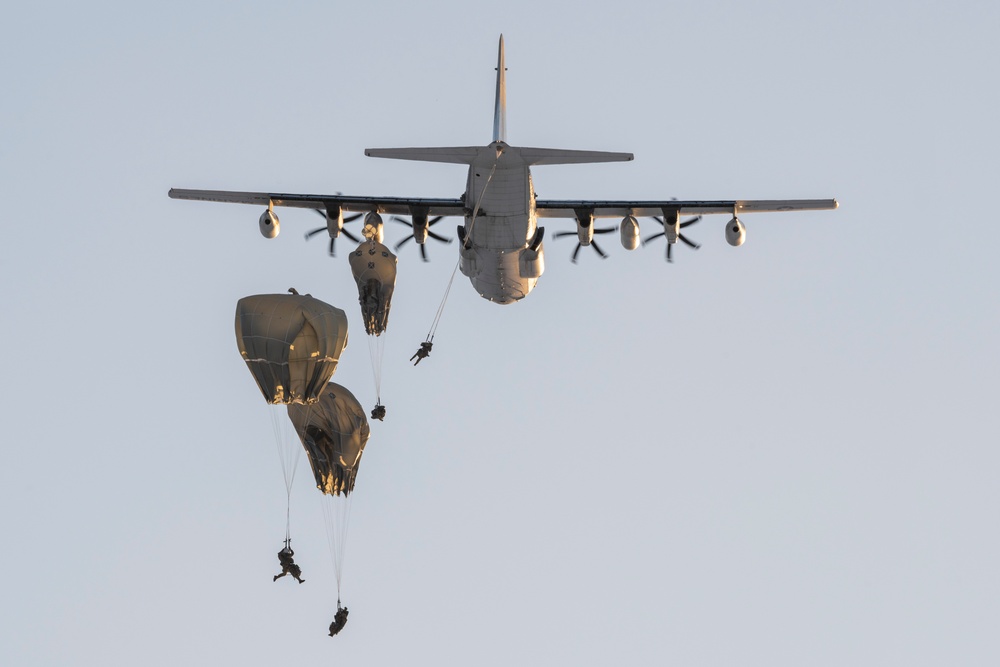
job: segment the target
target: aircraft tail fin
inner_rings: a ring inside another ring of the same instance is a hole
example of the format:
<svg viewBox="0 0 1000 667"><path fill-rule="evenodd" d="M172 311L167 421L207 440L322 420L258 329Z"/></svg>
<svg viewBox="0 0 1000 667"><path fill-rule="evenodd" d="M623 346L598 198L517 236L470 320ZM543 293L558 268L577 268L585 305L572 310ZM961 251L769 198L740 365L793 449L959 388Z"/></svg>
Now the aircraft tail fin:
<svg viewBox="0 0 1000 667"><path fill-rule="evenodd" d="M492 144L485 147L434 147L366 149L365 155L375 157L430 162L462 164L495 164L500 157ZM544 165L573 164L630 161L634 156L630 153L514 147L505 146L506 164ZM493 141L506 143L506 101L504 44L502 33L499 42L497 69Z"/></svg>
<svg viewBox="0 0 1000 667"><path fill-rule="evenodd" d="M493 135L493 142L501 141L506 143L506 101L505 78L504 46L502 33L499 42L496 91L494 124Z"/></svg>

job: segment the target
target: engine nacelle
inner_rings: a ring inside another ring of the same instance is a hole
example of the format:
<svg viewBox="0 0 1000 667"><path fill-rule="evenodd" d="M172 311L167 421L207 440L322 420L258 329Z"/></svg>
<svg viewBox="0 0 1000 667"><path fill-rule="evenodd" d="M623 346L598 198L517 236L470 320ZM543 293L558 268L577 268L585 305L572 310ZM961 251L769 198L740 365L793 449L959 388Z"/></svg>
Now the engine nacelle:
<svg viewBox="0 0 1000 667"><path fill-rule="evenodd" d="M580 209L576 209L577 232L580 245L587 246L593 242L594 234L594 214L592 210Z"/></svg>
<svg viewBox="0 0 1000 667"><path fill-rule="evenodd" d="M425 213L413 213L411 216L411 222L413 233L414 242L420 245L426 244L429 230L428 215Z"/></svg>
<svg viewBox="0 0 1000 667"><path fill-rule="evenodd" d="M261 233L265 238L272 239L278 235L280 230L280 223L278 218L271 209L263 211L259 219L259 228Z"/></svg>
<svg viewBox="0 0 1000 667"><path fill-rule="evenodd" d="M373 211L366 214L364 220L364 226L362 232L363 236L368 239L373 239L379 243L383 243L384 236L383 227L383 219L377 212Z"/></svg>
<svg viewBox="0 0 1000 667"><path fill-rule="evenodd" d="M727 242L732 246L737 247L744 243L746 236L746 232L744 224L735 216L727 223L725 233Z"/></svg>
<svg viewBox="0 0 1000 667"><path fill-rule="evenodd" d="M343 228L344 221L343 216L343 210L341 205L333 202L326 202L325 205L326 212L327 230L331 239L339 238L341 232Z"/></svg>
<svg viewBox="0 0 1000 667"><path fill-rule="evenodd" d="M636 218L631 215L627 215L623 220L620 226L620 237L622 246L627 250L633 250L637 248L640 242L640 235L639 224Z"/></svg>

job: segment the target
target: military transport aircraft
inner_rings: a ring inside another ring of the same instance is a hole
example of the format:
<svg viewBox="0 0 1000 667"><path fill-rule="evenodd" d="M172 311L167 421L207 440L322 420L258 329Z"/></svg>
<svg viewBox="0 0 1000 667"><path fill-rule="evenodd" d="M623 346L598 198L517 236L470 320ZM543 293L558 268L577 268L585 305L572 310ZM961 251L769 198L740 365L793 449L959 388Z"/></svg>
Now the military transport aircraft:
<svg viewBox="0 0 1000 667"><path fill-rule="evenodd" d="M429 237L444 240L428 228L443 217L464 217L464 224L458 227L460 268L484 299L506 305L526 297L544 271L543 227L538 226L538 218L570 218L576 221L577 246L572 257L574 263L581 247L590 246L602 257L607 256L594 241L595 234L615 232L615 227L595 229L595 218L622 218L617 228L624 248L634 250L640 243L639 217L654 217L663 229L646 240L665 235L667 261L672 261L671 248L679 241L697 249L680 231L707 214L732 215L725 228L725 239L735 247L745 241L746 228L738 216L743 213L836 209L836 199L806 200L653 200L631 201L601 200L536 200L530 170L533 165L573 164L630 161L634 155L627 153L517 147L506 144L506 107L504 46L501 34L498 54L493 141L485 147L450 147L366 149L366 156L430 162L465 164L470 166L464 195L456 199L414 198L170 189L170 198L263 205L268 207L259 218L260 233L271 239L279 233L279 220L273 210L276 205L313 209L324 215L331 243L344 231L345 211L364 215L364 236L383 241L383 214L408 216L410 221L396 219L412 227L413 236L426 260L424 245ZM698 217L682 221L684 214ZM553 236L573 235L570 230Z"/></svg>

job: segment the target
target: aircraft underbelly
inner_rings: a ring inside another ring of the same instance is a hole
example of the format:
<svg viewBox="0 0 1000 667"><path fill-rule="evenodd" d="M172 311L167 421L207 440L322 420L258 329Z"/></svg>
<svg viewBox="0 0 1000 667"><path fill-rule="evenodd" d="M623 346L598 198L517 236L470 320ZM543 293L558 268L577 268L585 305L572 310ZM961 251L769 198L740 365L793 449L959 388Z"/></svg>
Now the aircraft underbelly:
<svg viewBox="0 0 1000 667"><path fill-rule="evenodd" d="M499 304L513 303L525 297L533 288L537 282L538 278L521 278L519 268L519 257L521 248L510 251L481 249L477 250L478 273L470 278L475 288L483 298Z"/></svg>
<svg viewBox="0 0 1000 667"><path fill-rule="evenodd" d="M480 295L491 301L502 304L512 303L525 297L537 283L537 277L531 278L521 277L520 257L534 233L535 223L527 215L499 216L485 216L479 215L473 225L470 219L466 224L471 231L473 241L471 247L465 252L474 259L471 264L476 268L469 277Z"/></svg>

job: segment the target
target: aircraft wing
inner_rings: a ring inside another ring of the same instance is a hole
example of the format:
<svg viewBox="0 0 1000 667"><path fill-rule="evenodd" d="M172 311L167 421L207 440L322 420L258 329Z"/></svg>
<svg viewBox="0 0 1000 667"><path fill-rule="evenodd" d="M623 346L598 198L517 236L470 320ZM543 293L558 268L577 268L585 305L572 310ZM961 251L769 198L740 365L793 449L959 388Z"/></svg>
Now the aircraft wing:
<svg viewBox="0 0 1000 667"><path fill-rule="evenodd" d="M637 217L665 216L665 211L677 211L681 215L727 214L731 215L743 213L824 210L836 209L838 205L837 199L811 199L809 200L722 200L718 201L700 200L627 201L603 200L536 200L536 213L539 218L576 218L578 210L592 212L595 217L624 217L630 214Z"/></svg>
<svg viewBox="0 0 1000 667"><path fill-rule="evenodd" d="M666 211L676 210L680 215L731 214L737 213L829 210L838 208L837 199L811 199L803 200L536 200L536 215L541 218L576 218L578 210L593 212L594 217L624 217L629 214L639 217L661 216ZM467 212L463 199L354 196L339 194L330 195L206 190L171 188L169 197L176 199L248 204L281 206L323 210L330 204L339 205L343 211L362 212L374 211L396 215L410 215L416 210L431 216L465 216Z"/></svg>
<svg viewBox="0 0 1000 667"><path fill-rule="evenodd" d="M465 215L465 206L463 200L456 199L349 196L340 194L328 195L225 191L185 189L171 188L168 194L170 198L178 199L232 203L281 206L323 210L327 208L328 204L339 205L343 211L362 212L374 211L396 215L412 215L416 210L431 216L456 216L461 217Z"/></svg>

